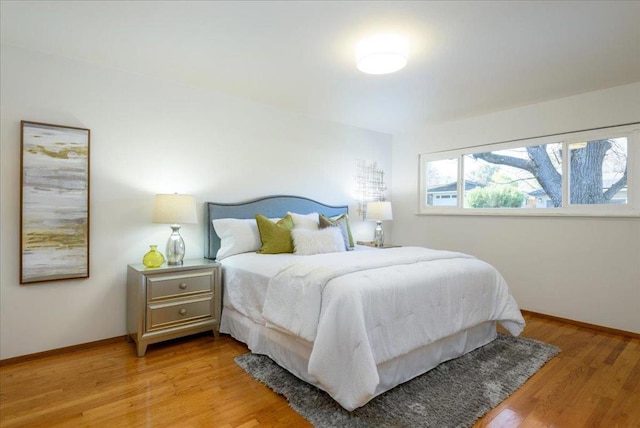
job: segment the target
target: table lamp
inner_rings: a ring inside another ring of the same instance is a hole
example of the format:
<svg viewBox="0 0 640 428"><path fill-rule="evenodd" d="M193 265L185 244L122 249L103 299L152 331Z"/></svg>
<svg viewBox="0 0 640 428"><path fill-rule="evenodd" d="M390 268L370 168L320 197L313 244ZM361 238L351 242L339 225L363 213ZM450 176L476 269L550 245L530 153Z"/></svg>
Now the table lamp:
<svg viewBox="0 0 640 428"><path fill-rule="evenodd" d="M179 232L181 224L197 223L197 217L195 200L193 196L187 195L181 195L177 194L157 194L155 200L153 214L153 223L159 223L170 224L172 231L166 246L166 256L168 265L182 265L185 252L185 243Z"/></svg>
<svg viewBox="0 0 640 428"><path fill-rule="evenodd" d="M374 237L374 240L376 247L382 247L384 244L384 233L382 227L382 220L392 220L392 206L390 201L380 201L378 202L368 202L366 210L366 220L376 221L376 225Z"/></svg>

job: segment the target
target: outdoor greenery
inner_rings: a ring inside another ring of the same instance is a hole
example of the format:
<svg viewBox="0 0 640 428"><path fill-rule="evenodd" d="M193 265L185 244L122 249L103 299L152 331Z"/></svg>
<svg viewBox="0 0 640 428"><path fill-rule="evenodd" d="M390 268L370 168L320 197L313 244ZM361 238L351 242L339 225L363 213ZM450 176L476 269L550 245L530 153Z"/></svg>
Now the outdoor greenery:
<svg viewBox="0 0 640 428"><path fill-rule="evenodd" d="M477 188L470 190L467 194L467 202L471 208L521 208L525 198L524 194L515 187L509 186L488 186L490 187Z"/></svg>

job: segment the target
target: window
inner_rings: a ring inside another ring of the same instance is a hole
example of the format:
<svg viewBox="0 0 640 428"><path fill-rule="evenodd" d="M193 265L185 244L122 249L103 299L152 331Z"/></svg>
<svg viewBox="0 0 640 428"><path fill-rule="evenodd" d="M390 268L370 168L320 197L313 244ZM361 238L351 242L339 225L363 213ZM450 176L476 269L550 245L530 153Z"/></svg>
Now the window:
<svg viewBox="0 0 640 428"><path fill-rule="evenodd" d="M626 137L573 143L569 144L570 162L570 172L569 195L570 204L628 204L628 184L627 180L628 166L628 141Z"/></svg>
<svg viewBox="0 0 640 428"><path fill-rule="evenodd" d="M552 177L556 182L560 182L562 173L562 143L551 143L542 145L523 147L464 155L464 172L465 182L472 183L474 188L469 189L465 188L464 197L464 207L471 208L527 208L536 207L535 203L544 192L533 167L535 163L532 159L544 158L546 163L539 160L539 164L548 169L545 174ZM555 200L559 207L562 201L562 194L560 191Z"/></svg>
<svg viewBox="0 0 640 428"><path fill-rule="evenodd" d="M468 149L420 155L420 196L422 213L511 214L574 215L640 215L639 159L640 155L640 129L639 125L609 128L475 147Z"/></svg>
<svg viewBox="0 0 640 428"><path fill-rule="evenodd" d="M426 181L426 204L430 206L455 206L458 202L444 201L444 195L449 197L446 199L451 199L451 195L457 195L458 158L455 158L444 159L436 160L426 163L425 167Z"/></svg>

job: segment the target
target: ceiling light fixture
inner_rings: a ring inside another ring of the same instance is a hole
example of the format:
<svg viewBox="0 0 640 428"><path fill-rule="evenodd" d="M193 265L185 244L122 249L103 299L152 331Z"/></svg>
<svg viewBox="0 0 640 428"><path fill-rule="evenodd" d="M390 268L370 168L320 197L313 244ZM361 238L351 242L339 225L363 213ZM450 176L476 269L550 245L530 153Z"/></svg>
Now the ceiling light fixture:
<svg viewBox="0 0 640 428"><path fill-rule="evenodd" d="M373 74L385 74L394 72L403 68L407 63L408 52L409 44L407 40L398 36L387 34L383 34L366 39L359 42L356 48L356 52L357 68L364 73Z"/></svg>

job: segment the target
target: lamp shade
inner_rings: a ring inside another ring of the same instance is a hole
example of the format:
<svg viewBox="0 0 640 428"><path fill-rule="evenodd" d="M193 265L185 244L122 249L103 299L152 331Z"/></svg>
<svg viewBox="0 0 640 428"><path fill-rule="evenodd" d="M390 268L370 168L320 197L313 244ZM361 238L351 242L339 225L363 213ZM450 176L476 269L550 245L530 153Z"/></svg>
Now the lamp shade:
<svg viewBox="0 0 640 428"><path fill-rule="evenodd" d="M392 206L390 201L381 201L379 202L368 202L366 212L366 220L380 221L383 220L393 220L392 211Z"/></svg>
<svg viewBox="0 0 640 428"><path fill-rule="evenodd" d="M189 195L169 194L157 194L155 200L153 214L153 223L176 224L182 224L197 223L197 219L196 206L194 197Z"/></svg>
<svg viewBox="0 0 640 428"><path fill-rule="evenodd" d="M356 56L357 66L360 71L369 74L385 74L394 72L400 70L407 64L408 50L408 43L406 39L395 35L383 34L360 41L356 48Z"/></svg>

